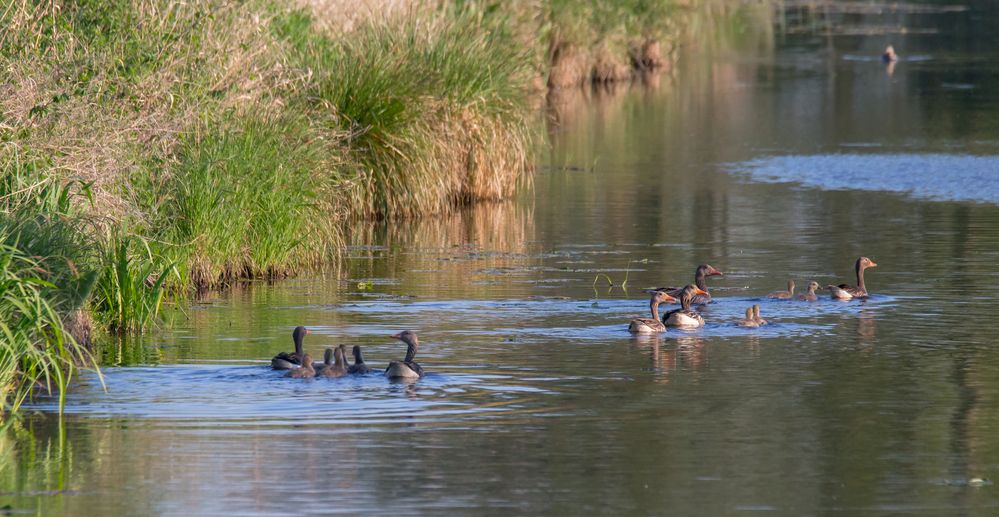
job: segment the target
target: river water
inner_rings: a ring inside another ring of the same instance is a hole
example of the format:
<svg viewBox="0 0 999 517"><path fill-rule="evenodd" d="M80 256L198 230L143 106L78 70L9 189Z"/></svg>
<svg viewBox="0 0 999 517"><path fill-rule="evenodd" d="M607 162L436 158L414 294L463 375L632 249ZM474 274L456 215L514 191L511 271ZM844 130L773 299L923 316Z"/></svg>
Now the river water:
<svg viewBox="0 0 999 517"><path fill-rule="evenodd" d="M992 515L999 511L999 353L995 320L999 252L999 17L989 1L946 12L833 13L817 21L778 16L773 32L750 17L727 22L712 40L686 50L680 69L634 86L554 97L546 114L547 144L538 154L538 174L517 200L417 222L353 228L344 270L319 277L242 287L189 306L166 333L104 350L106 393L93 375L74 385L61 420L54 401L36 400L26 418L0 437L0 503L13 512L77 515L281 515L290 513L673 514L689 515L870 513ZM312 329L305 348L317 355L334 343L360 344L376 368L405 353L389 334L413 328L423 341L418 358L429 375L415 384L390 383L378 374L333 380L291 381L267 366L275 351L291 349L290 331L298 324ZM701 262L725 271L708 282L716 301L704 309L706 328L635 339L626 330L630 318L648 313L643 287L689 282ZM794 278L798 285L853 282L853 262L863 254L879 264L866 272L871 298L863 302L780 302L762 298ZM733 325L754 302L771 324L753 331ZM903 57L890 71L877 57L887 42Z"/></svg>

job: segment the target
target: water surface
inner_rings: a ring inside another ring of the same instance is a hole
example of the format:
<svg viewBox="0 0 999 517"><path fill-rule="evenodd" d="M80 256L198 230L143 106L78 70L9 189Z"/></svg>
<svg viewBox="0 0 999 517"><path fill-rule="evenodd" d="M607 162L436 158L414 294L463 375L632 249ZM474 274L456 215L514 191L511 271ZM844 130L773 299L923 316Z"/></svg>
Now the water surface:
<svg viewBox="0 0 999 517"><path fill-rule="evenodd" d="M688 56L680 70L642 85L553 98L546 128L551 146L540 155L534 186L513 203L483 206L426 221L354 228L343 274L240 287L190 306L169 333L104 350L106 393L93 375L74 386L61 421L51 400L38 400L32 414L0 440L0 502L16 512L79 515L357 513L578 513L715 515L763 512L782 514L862 513L991 515L998 511L999 447L999 333L993 326L999 270L999 73L991 4L970 2L966 11L844 14L835 19L857 31L748 31L737 22ZM407 328L417 330L423 343L418 359L430 374L416 384L390 383L378 375L296 382L266 367L275 351L291 349L290 330L300 323L312 329L305 346L316 355L335 343L360 344L376 368L405 353L388 335ZM701 262L726 272L708 282L717 301L704 310L707 328L638 339L626 333L628 319L648 312L643 287L687 283ZM853 262L864 254L880 264L866 276L873 296L865 302L778 302L761 298L793 278L799 284L853 282ZM752 331L733 324L755 302L772 324ZM904 58L890 71L875 58L889 41ZM913 31L885 34L863 28L902 25Z"/></svg>

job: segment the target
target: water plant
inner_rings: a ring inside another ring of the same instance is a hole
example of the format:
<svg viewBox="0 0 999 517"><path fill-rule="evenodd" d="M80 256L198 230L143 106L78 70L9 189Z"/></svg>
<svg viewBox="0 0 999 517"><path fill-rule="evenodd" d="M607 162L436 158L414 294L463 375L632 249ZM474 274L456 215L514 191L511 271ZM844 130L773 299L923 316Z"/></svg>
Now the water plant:
<svg viewBox="0 0 999 517"><path fill-rule="evenodd" d="M175 264L159 267L147 242L142 238L132 235L112 234L102 246L102 253L98 260L101 267L100 275L93 298L93 308L109 330L116 333L141 332L155 325L162 309L166 292L164 284L176 271Z"/></svg>
<svg viewBox="0 0 999 517"><path fill-rule="evenodd" d="M0 243L0 346L0 403L5 414L16 412L23 402L36 389L59 393L60 410L65 402L65 390L78 365L95 366L91 355L63 330L62 320L46 296L46 291L56 287L45 278L47 271L36 261L14 246Z"/></svg>

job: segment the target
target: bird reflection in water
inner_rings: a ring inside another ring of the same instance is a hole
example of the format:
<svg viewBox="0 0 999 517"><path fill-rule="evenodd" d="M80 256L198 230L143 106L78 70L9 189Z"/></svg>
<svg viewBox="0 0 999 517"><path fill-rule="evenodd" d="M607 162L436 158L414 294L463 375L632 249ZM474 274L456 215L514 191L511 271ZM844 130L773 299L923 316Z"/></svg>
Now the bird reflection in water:
<svg viewBox="0 0 999 517"><path fill-rule="evenodd" d="M861 343L868 344L876 338L876 323L875 312L874 310L865 308L861 310L856 321L857 321L857 333L860 338Z"/></svg>

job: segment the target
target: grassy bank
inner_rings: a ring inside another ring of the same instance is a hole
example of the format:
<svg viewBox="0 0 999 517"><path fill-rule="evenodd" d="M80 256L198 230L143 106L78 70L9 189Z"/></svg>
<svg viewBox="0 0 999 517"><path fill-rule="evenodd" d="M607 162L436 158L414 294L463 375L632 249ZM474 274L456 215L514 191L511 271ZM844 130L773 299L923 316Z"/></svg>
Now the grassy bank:
<svg viewBox="0 0 999 517"><path fill-rule="evenodd" d="M679 8L673 1L579 2L548 0L543 2L427 1L384 16L350 17L350 24L339 23L338 2L288 4L271 0L171 2L165 0L45 2L5 0L0 7L0 205L6 216L0 227L0 262L8 264L8 281L0 295L11 299L10 317L30 323L0 359L0 382L10 401L19 402L38 378L71 371L70 363L92 364L85 350L92 332L134 333L155 327L166 304L199 290L221 287L246 278L278 278L336 262L346 219L410 217L439 213L478 201L505 199L531 174L531 102L541 76L554 86L624 78L638 70L667 64ZM30 316L16 301L45 301L45 309Z"/></svg>

